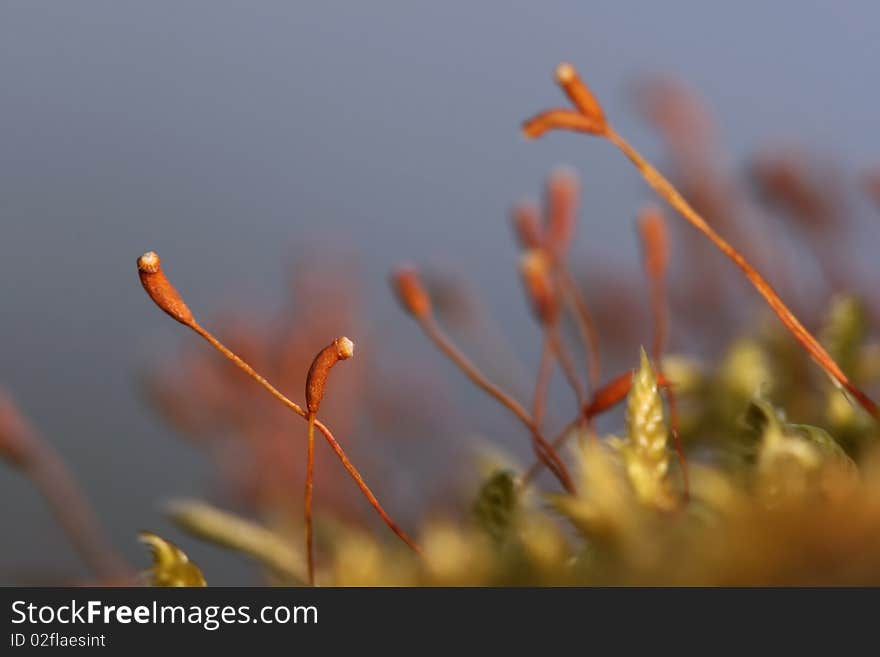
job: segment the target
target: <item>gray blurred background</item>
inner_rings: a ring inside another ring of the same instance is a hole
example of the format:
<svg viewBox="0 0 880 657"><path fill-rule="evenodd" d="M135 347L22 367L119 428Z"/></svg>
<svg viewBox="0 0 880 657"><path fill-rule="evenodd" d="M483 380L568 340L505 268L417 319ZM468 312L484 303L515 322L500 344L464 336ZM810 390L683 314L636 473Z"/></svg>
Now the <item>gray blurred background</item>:
<svg viewBox="0 0 880 657"><path fill-rule="evenodd" d="M582 175L585 199L577 249L638 266L631 219L638 202L650 197L625 161L607 145L563 135L528 144L519 134L519 122L534 111L562 102L551 76L557 62L570 59L581 69L620 130L652 157L661 153L657 140L633 110L629 84L644 73L670 73L688 82L707 100L735 168L739 158L768 143L792 141L831 156L853 172L877 161L877 2L619 2L460 2L123 2L3 0L0 12L0 381L78 475L116 544L136 564L147 564L134 533L146 526L194 547L161 517L163 499L204 494L210 466L198 451L178 438L151 410L138 388L138 375L190 336L150 305L136 281L135 258L149 248L161 253L169 273L195 310L211 313L243 301L250 308L273 308L282 302L286 261L291 253L338 246L358 256L373 329L433 367L444 367L386 293L386 272L401 259L443 264L469 277L528 364L536 359L537 333L523 308L506 215L512 201L538 193L547 171L557 164L572 164ZM84 572L40 500L21 476L4 466L0 471L0 573L3 583L48 564L61 575ZM209 547L192 548L217 584L253 582L252 567Z"/></svg>

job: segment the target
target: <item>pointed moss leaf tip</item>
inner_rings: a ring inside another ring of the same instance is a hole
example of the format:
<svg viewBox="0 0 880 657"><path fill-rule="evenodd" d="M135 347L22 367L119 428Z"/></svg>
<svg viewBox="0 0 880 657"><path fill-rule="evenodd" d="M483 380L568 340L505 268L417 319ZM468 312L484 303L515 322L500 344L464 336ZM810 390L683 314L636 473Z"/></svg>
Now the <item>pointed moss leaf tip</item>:
<svg viewBox="0 0 880 657"><path fill-rule="evenodd" d="M203 587L207 585L202 572L177 545L149 531L141 531L138 536L139 540L150 547L153 559L153 565L149 572L151 584L157 587Z"/></svg>
<svg viewBox="0 0 880 657"><path fill-rule="evenodd" d="M646 353L642 347L639 369L635 372L626 405L625 420L627 440L621 450L630 480L638 496L644 503L661 508L669 508L672 504L667 478L669 463L667 444L668 433L664 418L662 401L655 373Z"/></svg>
<svg viewBox="0 0 880 657"><path fill-rule="evenodd" d="M640 367L635 373L627 401L625 420L627 435L631 443L639 449L649 452L665 451L667 436L667 432L664 420L662 401L657 383L656 374L643 347L640 353Z"/></svg>

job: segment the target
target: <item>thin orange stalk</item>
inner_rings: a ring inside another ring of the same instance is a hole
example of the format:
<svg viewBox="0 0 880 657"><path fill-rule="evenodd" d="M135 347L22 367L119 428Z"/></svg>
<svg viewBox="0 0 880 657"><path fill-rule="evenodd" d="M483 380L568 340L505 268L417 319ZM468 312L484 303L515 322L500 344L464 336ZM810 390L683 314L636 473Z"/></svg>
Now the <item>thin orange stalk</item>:
<svg viewBox="0 0 880 657"><path fill-rule="evenodd" d="M557 450L563 447L570 433L584 421L584 414L580 413L566 425L550 442L551 446ZM522 483L525 485L529 484L542 469L546 464L540 458L532 463L522 476Z"/></svg>
<svg viewBox="0 0 880 657"><path fill-rule="evenodd" d="M566 378L574 391L579 405L584 403L585 393L578 377L572 360L561 339L558 328L560 313L559 295L553 275L553 257L545 249L531 249L524 252L520 261L520 271L525 290L529 299L535 318L544 331L546 341L555 357L559 360ZM558 244L553 250L561 250Z"/></svg>
<svg viewBox="0 0 880 657"><path fill-rule="evenodd" d="M314 413L309 413L308 420L307 445L307 463L304 504L305 540L306 544L308 583L311 587L315 585L313 543L312 509L313 489L314 455L314 430L316 417Z"/></svg>
<svg viewBox="0 0 880 657"><path fill-rule="evenodd" d="M540 426L544 416L546 397L553 370L554 363L558 360L568 383L575 394L579 408L585 404L586 394L577 375L572 358L560 338L558 328L554 327L548 327L545 332L540 363L538 372L532 417L536 425Z"/></svg>
<svg viewBox="0 0 880 657"><path fill-rule="evenodd" d="M666 201L736 264L794 337L805 349L819 366L863 407L874 419L880 419L880 409L874 401L850 381L847 376L819 342L802 324L766 280L740 253L718 234L687 202L670 183L627 142L613 130L609 130L608 137L637 167L648 184Z"/></svg>
<svg viewBox="0 0 880 657"><path fill-rule="evenodd" d="M178 293L164 275L158 255L149 251L138 259L138 269L142 285L150 297L159 308L203 338L220 353L260 385L281 403L303 419L308 420L308 415L305 410L285 396L243 360L198 323ZM331 432L320 420L315 420L314 425L322 434L362 493L389 528L411 548L417 553L421 554L420 548L391 518L385 511L356 468L350 461L344 451Z"/></svg>
<svg viewBox="0 0 880 657"><path fill-rule="evenodd" d="M567 169L557 169L549 175L545 188L545 214L546 226L543 250L549 260L549 265L556 293L563 305L570 310L583 343L590 386L594 388L599 385L600 375L600 360L597 334L591 314L585 300L578 289L567 265L567 254L570 249L576 227L580 192L575 174Z"/></svg>
<svg viewBox="0 0 880 657"><path fill-rule="evenodd" d="M567 129L603 137L615 145L634 165L651 188L693 226L705 236L740 269L793 336L804 348L818 365L843 389L858 401L863 408L876 419L880 419L880 407L851 381L813 335L801 323L766 280L740 253L717 233L707 222L681 195L676 188L607 122L595 97L580 80L571 64L562 64L557 69L557 81L573 103L581 111L551 110L540 114L526 122L523 127L524 134L532 139L554 129ZM580 114L581 120L574 119L571 114Z"/></svg>
<svg viewBox="0 0 880 657"><path fill-rule="evenodd" d="M568 470L554 449L546 440L528 412L521 404L485 377L482 373L451 341L431 316L419 319L419 323L428 338L477 386L514 414L529 431L532 437L533 447L537 457L549 468L567 491L574 492L574 486Z"/></svg>
<svg viewBox="0 0 880 657"><path fill-rule="evenodd" d="M323 349L314 359L307 373L305 392L308 413L307 452L307 468L304 501L305 534L309 585L314 586L314 567L312 513L314 455L314 429L318 411L324 395L327 378L330 370L339 360L352 358L354 346L351 340L342 336Z"/></svg>
<svg viewBox="0 0 880 657"><path fill-rule="evenodd" d="M560 335L559 328L555 325L548 328L548 336L550 340L553 351L560 363L563 372L576 397L579 407L585 403L587 396L583 386L577 374L574 362Z"/></svg>
<svg viewBox="0 0 880 657"><path fill-rule="evenodd" d="M574 487L567 469L555 451L544 438L539 428L523 406L491 381L454 345L437 323L434 317L431 300L416 268L405 266L397 269L393 274L391 279L392 287L403 309L415 319L426 335L473 383L513 413L530 432L533 450L538 458L547 465L566 490L572 492ZM542 312L553 312L550 299L544 298L547 304L542 307Z"/></svg>
<svg viewBox="0 0 880 657"><path fill-rule="evenodd" d="M595 387L598 383L600 375L600 360L597 331L588 306L578 290L565 261L564 254L573 229L573 215L573 203L570 198L562 199L558 183L553 190L548 182L548 213L551 219L545 231L541 225L538 207L530 203L520 203L513 208L512 217L515 233L520 245L524 250L524 263L535 259L534 254L540 254L540 259L547 259L552 269L554 285L558 288L556 294L570 310L583 343L590 386ZM536 308L540 318L541 310ZM532 302L539 305L538 299ZM529 292L534 297L534 290Z"/></svg>
<svg viewBox="0 0 880 657"><path fill-rule="evenodd" d="M571 273L566 263L562 261L557 264L556 269L559 286L564 300L569 307L582 340L587 357L587 366L590 385L592 389L598 387L601 377L601 360L598 333L592 314Z"/></svg>
<svg viewBox="0 0 880 657"><path fill-rule="evenodd" d="M543 421L545 410L548 390L552 377L554 362L554 355L552 346L548 337L545 336L536 381L535 393L534 394L532 415L535 425L540 427Z"/></svg>

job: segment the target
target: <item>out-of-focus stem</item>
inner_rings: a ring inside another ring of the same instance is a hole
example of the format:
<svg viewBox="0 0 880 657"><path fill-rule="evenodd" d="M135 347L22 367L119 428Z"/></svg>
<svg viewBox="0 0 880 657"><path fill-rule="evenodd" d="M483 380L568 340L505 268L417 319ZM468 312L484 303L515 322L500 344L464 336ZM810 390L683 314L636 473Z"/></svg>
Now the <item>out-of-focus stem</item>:
<svg viewBox="0 0 880 657"><path fill-rule="evenodd" d="M571 355L566 348L561 338L558 327L556 325L547 328L547 336L554 354L559 361L564 374L570 386L575 394L579 408L586 402L586 393L578 377Z"/></svg>
<svg viewBox="0 0 880 657"><path fill-rule="evenodd" d="M554 356L550 340L545 335L538 371L533 402L533 410L532 414L535 425L540 427L543 421L546 408L546 400L550 382L552 377L554 361Z"/></svg>
<svg viewBox="0 0 880 657"><path fill-rule="evenodd" d="M557 435L551 442L551 446L557 450L564 445L567 438L575 428L579 426L583 421L583 414L579 413L577 417L569 422ZM528 485L546 464L539 459L530 466L523 475L521 480L524 485Z"/></svg>
<svg viewBox="0 0 880 657"><path fill-rule="evenodd" d="M575 281L566 263L561 261L557 267L558 278L564 302L569 306L577 328L583 342L587 361L587 368L591 390L595 389L599 384L601 376L601 361L598 334L592 314Z"/></svg>
<svg viewBox="0 0 880 657"><path fill-rule="evenodd" d="M554 449L546 440L530 415L522 405L486 378L480 370L450 341L431 315L416 318L424 332L447 357L478 387L488 394L513 413L530 432L532 437L533 448L537 456L554 474L566 490L574 492L573 483L566 467Z"/></svg>
<svg viewBox="0 0 880 657"><path fill-rule="evenodd" d="M132 569L111 545L82 490L65 463L53 449L42 441L34 441L30 457L24 465L27 475L43 497L73 546L95 575L104 582L131 583L133 576Z"/></svg>

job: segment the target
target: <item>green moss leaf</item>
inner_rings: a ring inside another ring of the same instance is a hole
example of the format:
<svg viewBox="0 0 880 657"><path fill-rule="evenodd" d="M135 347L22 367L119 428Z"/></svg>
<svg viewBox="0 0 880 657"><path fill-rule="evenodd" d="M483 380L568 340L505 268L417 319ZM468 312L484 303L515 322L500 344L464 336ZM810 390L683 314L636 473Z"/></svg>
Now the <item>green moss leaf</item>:
<svg viewBox="0 0 880 657"><path fill-rule="evenodd" d="M483 528L494 540L501 542L509 538L514 527L519 504L516 483L513 473L504 470L495 472L482 485L473 506L473 514L479 526Z"/></svg>
<svg viewBox="0 0 880 657"><path fill-rule="evenodd" d="M152 585L158 587L203 587L207 585L204 576L198 566L175 544L149 531L142 531L139 535L139 540L150 547L153 559L153 565L149 573Z"/></svg>

